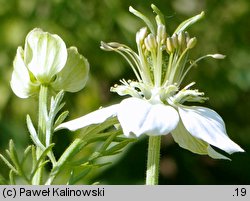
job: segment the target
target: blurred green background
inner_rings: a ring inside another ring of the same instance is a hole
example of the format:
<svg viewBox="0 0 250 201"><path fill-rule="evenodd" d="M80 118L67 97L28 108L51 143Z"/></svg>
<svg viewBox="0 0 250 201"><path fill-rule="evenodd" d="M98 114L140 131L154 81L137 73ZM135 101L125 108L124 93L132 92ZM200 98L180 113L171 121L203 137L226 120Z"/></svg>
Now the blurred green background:
<svg viewBox="0 0 250 201"><path fill-rule="evenodd" d="M198 43L192 54L194 58L210 53L221 53L227 55L225 59L219 61L208 59L201 62L198 67L193 69L183 84L196 80L196 87L205 92L210 99L204 105L217 111L224 118L229 136L244 149L247 153L236 153L231 156L232 161L213 160L205 156L195 155L179 147L170 136L164 136L162 142L162 149L160 173L160 184L250 184L250 61L250 0L244 0L159 0L155 1L141 0L101 0L0 0L0 150L2 154L7 147L9 139L13 139L20 150L27 146L30 142L25 123L25 117L28 112L35 120L36 117L36 99L20 99L12 93L9 83L13 67L12 63L18 46L23 46L25 37L29 31L35 27L39 27L46 31L60 35L68 46L77 46L80 53L88 58L91 67L89 80L86 87L76 94L66 94L67 107L70 111L69 120L106 105L119 102L122 98L109 92L110 87L116 83L122 78L135 78L128 64L117 54L100 50L100 41L115 41L126 44L135 48L135 34L140 27L145 26L141 21L128 12L129 5L153 17L150 7L151 2L159 7L166 17L168 33L171 33L180 22L204 10L206 14L205 19L191 27L189 31L190 35L198 37ZM131 145L116 159L113 165L102 169L92 175L88 180L97 181L103 184L144 184L147 144L146 138L141 138L138 142ZM74 136L69 133L59 133L54 140L59 147L56 151L60 152ZM7 169L1 160L0 165L0 172L5 178L8 174Z"/></svg>

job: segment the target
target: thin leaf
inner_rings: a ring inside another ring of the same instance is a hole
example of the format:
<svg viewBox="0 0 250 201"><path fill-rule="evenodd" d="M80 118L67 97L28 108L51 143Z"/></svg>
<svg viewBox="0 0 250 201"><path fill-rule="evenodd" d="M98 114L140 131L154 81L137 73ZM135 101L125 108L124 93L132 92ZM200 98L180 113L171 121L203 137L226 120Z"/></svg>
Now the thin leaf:
<svg viewBox="0 0 250 201"><path fill-rule="evenodd" d="M30 153L32 149L32 145L30 145L25 149L24 153L21 163L22 165L24 163L27 158L29 153Z"/></svg>
<svg viewBox="0 0 250 201"><path fill-rule="evenodd" d="M10 158L15 166L16 169L19 175L22 175L23 173L21 165L19 161L15 147L15 146L12 140L10 140L9 144L9 148Z"/></svg>
<svg viewBox="0 0 250 201"><path fill-rule="evenodd" d="M60 114L58 118L56 120L54 124L54 129L58 126L65 120L69 113L69 111L64 111L64 112Z"/></svg>
<svg viewBox="0 0 250 201"><path fill-rule="evenodd" d="M3 161L10 169L11 170L16 174L18 174L18 171L13 167L15 166L11 166L13 165L1 154L0 153L0 157Z"/></svg>
<svg viewBox="0 0 250 201"><path fill-rule="evenodd" d="M90 172L92 168L88 167L90 168L85 169L75 176L74 173L74 169L71 173L71 175L69 179L68 185L72 185L79 181L80 180L84 177Z"/></svg>
<svg viewBox="0 0 250 201"><path fill-rule="evenodd" d="M33 144L32 149L32 171L34 169L37 162L36 153L36 148Z"/></svg>
<svg viewBox="0 0 250 201"><path fill-rule="evenodd" d="M195 23L204 17L205 14L203 10L201 13L186 20L180 24L174 32L175 35L175 33L177 34L183 31L193 24Z"/></svg>
<svg viewBox="0 0 250 201"><path fill-rule="evenodd" d="M44 146L39 139L36 131L31 120L30 116L28 115L27 114L26 120L28 129L31 135L30 134L31 138L37 147L38 147L43 150L46 148Z"/></svg>
<svg viewBox="0 0 250 201"><path fill-rule="evenodd" d="M95 125L91 125L87 127L84 130L83 128L84 138L88 138L86 137L91 136L93 137L94 135L98 135L100 132L105 130L116 124L120 123L119 122L117 118L118 117L113 117L109 118L105 121L103 123Z"/></svg>
<svg viewBox="0 0 250 201"><path fill-rule="evenodd" d="M15 185L16 184L14 176L14 172L11 170L10 169L9 176L10 184L13 185Z"/></svg>
<svg viewBox="0 0 250 201"><path fill-rule="evenodd" d="M33 169L31 175L31 177L32 179L38 169L41 167L41 161L43 161L49 152L53 148L54 144L52 144L49 146L44 150L43 151L41 155L38 160L37 160L35 165Z"/></svg>
<svg viewBox="0 0 250 201"><path fill-rule="evenodd" d="M76 154L80 151L85 144L81 139L77 138L71 143L71 144L64 152L59 159L56 164L51 171L50 175L47 181L46 182L47 185L51 184L60 171L61 171L67 162Z"/></svg>
<svg viewBox="0 0 250 201"><path fill-rule="evenodd" d="M104 152L107 148L113 141L113 139L120 133L115 132L111 134L103 144L101 147L98 152L100 153Z"/></svg>
<svg viewBox="0 0 250 201"><path fill-rule="evenodd" d="M122 134L122 130L120 129L118 130L114 130L109 132L99 133L93 137L90 136L89 138L84 138L85 142L86 140L88 144L99 141L103 141L107 139L110 136L115 134L117 136L121 134ZM114 137L116 138L113 138L113 142L115 142L115 139L118 137Z"/></svg>
<svg viewBox="0 0 250 201"><path fill-rule="evenodd" d="M121 142L113 146L109 149L104 152L105 155L110 155L114 152L120 151L122 149L131 142L132 142L131 139L128 139L128 140Z"/></svg>

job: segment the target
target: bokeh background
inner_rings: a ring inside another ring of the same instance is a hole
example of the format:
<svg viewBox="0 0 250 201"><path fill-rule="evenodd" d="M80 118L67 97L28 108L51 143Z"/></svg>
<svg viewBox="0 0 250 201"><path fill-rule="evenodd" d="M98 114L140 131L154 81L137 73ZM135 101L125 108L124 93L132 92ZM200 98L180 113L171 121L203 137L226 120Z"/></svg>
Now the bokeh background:
<svg viewBox="0 0 250 201"><path fill-rule="evenodd" d="M204 10L206 14L206 18L189 29L190 35L198 37L198 43L192 54L194 58L209 53L221 53L227 55L226 59L220 61L209 59L203 60L198 67L193 69L183 84L196 80L196 87L205 92L210 99L204 105L217 111L224 118L229 136L246 150L246 153L237 153L230 156L231 161L214 160L206 156L196 155L179 147L170 136L164 136L162 142L161 164L160 171L160 184L250 184L250 66L250 0L244 0L159 0L155 1L141 0L70 0L0 0L0 150L2 154L7 147L9 139L13 139L19 149L23 150L30 142L25 123L25 117L28 112L35 120L36 117L36 99L20 99L12 93L9 83L13 67L12 63L17 47L24 44L25 37L29 31L35 27L39 27L46 31L60 35L68 46L76 46L81 54L87 57L91 66L89 79L85 88L77 94L66 94L67 108L70 112L69 120L104 106L119 102L122 98L109 92L110 87L116 83L122 78L135 78L127 63L117 54L100 50L100 41L115 41L123 43L135 48L135 34L140 27L145 26L140 20L127 11L130 5L153 17L149 4L153 3L161 9L166 18L168 32L171 33L180 22ZM80 181L84 184L98 181L103 184L144 184L147 147L147 138L144 137L127 147L122 154L116 157L113 164L94 173L86 180ZM54 140L57 144L56 152L60 153L75 136L71 133L56 134ZM6 166L0 160L0 174L7 179L8 172Z"/></svg>

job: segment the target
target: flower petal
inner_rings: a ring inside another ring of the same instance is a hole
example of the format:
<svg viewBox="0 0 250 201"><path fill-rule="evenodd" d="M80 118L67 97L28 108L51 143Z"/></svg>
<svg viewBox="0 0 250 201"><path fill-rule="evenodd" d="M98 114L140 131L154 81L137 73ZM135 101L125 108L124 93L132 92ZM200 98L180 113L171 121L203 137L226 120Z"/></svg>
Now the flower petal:
<svg viewBox="0 0 250 201"><path fill-rule="evenodd" d="M204 141L192 136L186 129L183 124L181 120L180 121L176 128L171 132L175 142L179 144L179 146L192 152L198 154L204 155L208 155L213 158L218 159L230 159L218 153L207 143L205 142Z"/></svg>
<svg viewBox="0 0 250 201"><path fill-rule="evenodd" d="M153 105L146 101L136 98L127 98L120 103L119 108L117 114L118 119L123 129L124 135L129 136L132 134L139 136L143 134L152 135L166 135L175 128L178 123L179 119L178 113L175 109L170 106L168 106L161 104L157 104Z"/></svg>
<svg viewBox="0 0 250 201"><path fill-rule="evenodd" d="M62 70L57 74L57 76L56 80L52 83L52 87L58 91L62 90L70 92L76 92L81 90L85 85L88 78L89 66L88 60L78 53L77 48L73 47L69 47L71 48L68 48L68 56L66 64Z"/></svg>
<svg viewBox="0 0 250 201"><path fill-rule="evenodd" d="M34 94L38 91L38 86L37 86L31 82L30 76L27 68L24 63L23 58L23 49L20 47L18 47L17 51L16 56L13 63L14 69L10 83L11 87L13 91L18 97L22 98L26 98Z"/></svg>
<svg viewBox="0 0 250 201"><path fill-rule="evenodd" d="M108 107L97 110L79 118L63 123L59 125L56 129L57 130L64 129L68 129L72 131L74 131L93 124L98 124L103 122L110 117L116 116L118 105L119 104L115 104Z"/></svg>
<svg viewBox="0 0 250 201"><path fill-rule="evenodd" d="M57 35L48 33L36 28L29 33L26 38L24 52L24 60L29 69L34 75L41 83L49 83L55 74L61 71L65 64L67 59L67 50L65 44L61 38Z"/></svg>
<svg viewBox="0 0 250 201"><path fill-rule="evenodd" d="M202 107L184 107L184 106L178 108L180 116L185 127L191 135L206 142L227 152L231 154L231 153L236 152L243 152L244 150L230 139L226 133L225 125L224 122L220 116L214 111L208 108Z"/></svg>

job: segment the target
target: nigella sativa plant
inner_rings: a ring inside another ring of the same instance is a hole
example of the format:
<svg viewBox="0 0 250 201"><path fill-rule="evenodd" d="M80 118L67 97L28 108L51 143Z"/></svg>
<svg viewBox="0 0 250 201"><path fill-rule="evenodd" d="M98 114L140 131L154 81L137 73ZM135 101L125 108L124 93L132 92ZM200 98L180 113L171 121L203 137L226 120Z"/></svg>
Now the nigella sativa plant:
<svg viewBox="0 0 250 201"><path fill-rule="evenodd" d="M129 137L145 135L149 135L148 165L147 163L147 184L157 184L158 165L159 161L160 137L171 133L174 139L181 147L189 150L194 153L206 155L216 159L229 159L215 150L214 147L218 148L230 154L237 152L243 152L243 149L231 140L227 135L224 122L217 112L209 108L198 106L189 106L188 102L197 102L201 103L207 100L203 93L193 88L195 81L183 87L182 84L183 80L193 67L202 59L209 57L222 60L224 56L220 54L209 54L194 60L189 59L189 53L195 46L197 41L196 37L191 37L186 30L193 24L203 18L204 12L182 22L172 34L166 33L166 27L163 15L157 7L152 4L152 8L156 14L156 23L154 24L144 15L130 6L130 12L143 20L147 26L140 29L136 35L137 52L125 45L115 42L106 43L101 41L101 49L108 51L115 51L124 57L130 65L135 75L137 80L121 80L121 84L111 87L111 91L123 96L127 95L129 96L119 103L98 110L77 119L61 124L57 129L66 128L70 130L76 130L92 124L97 124L103 122L110 117L116 116L120 124L125 136Z"/></svg>

